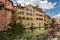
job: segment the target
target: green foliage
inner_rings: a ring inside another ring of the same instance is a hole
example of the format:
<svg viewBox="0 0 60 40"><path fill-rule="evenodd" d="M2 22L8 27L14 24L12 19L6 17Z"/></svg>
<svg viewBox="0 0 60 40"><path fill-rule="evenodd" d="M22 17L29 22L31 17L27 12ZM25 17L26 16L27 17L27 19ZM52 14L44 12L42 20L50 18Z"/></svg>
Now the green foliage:
<svg viewBox="0 0 60 40"><path fill-rule="evenodd" d="M24 36L23 37L27 40L36 40L36 35L35 34L31 32L27 33L25 32Z"/></svg>
<svg viewBox="0 0 60 40"><path fill-rule="evenodd" d="M0 35L1 37L0 38L1 40L47 40L48 39L48 36L46 32L43 28L39 32L37 32L37 35L36 32L33 32L33 34L30 29L25 29L25 31L23 30L23 32L20 31L18 30L19 28L15 28L16 30L12 30L10 29L8 32L0 33L0 34L2 34L2 35ZM17 27L18 27L19 25ZM11 31L10 30L11 30Z"/></svg>
<svg viewBox="0 0 60 40"><path fill-rule="evenodd" d="M24 25L21 23L13 23L15 24L11 23L10 22L9 27L7 31L8 35L11 39L12 40L16 39L18 36L19 38L23 36L24 30Z"/></svg>
<svg viewBox="0 0 60 40"><path fill-rule="evenodd" d="M1 36L0 39L2 40L47 40L48 37L46 32L43 27L42 29L41 27L41 29L36 35L36 31L35 33L33 32L32 34L31 30L35 29L33 28L32 28L28 30L24 29L24 25L21 23L13 23L15 24L11 23L10 22L8 30L6 30L8 31L3 34L5 35L0 35ZM5 39L3 39L3 38L4 38Z"/></svg>
<svg viewBox="0 0 60 40"><path fill-rule="evenodd" d="M44 33L45 34L41 34L37 36L37 40L47 40L48 39L48 35Z"/></svg>
<svg viewBox="0 0 60 40"><path fill-rule="evenodd" d="M19 39L22 40L20 39L27 40L47 40L48 38L48 36L46 32L44 32L40 33L40 32L36 34L35 35L36 31L35 33L33 31L33 34L30 30L30 33L28 30L24 33L23 38ZM42 29L41 31L43 31ZM28 32L27 33L27 31L28 31Z"/></svg>

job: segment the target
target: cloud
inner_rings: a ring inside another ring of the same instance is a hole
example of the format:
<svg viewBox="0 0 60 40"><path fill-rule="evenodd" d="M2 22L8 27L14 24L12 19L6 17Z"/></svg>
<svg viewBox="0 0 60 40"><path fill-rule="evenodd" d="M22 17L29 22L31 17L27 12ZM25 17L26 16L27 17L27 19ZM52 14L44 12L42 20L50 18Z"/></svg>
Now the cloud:
<svg viewBox="0 0 60 40"><path fill-rule="evenodd" d="M46 0L41 1L43 0L16 0L17 2L23 6L24 6L25 3L25 6L31 4L32 6L36 6L38 3L38 7L43 9L44 10L48 9L49 10L55 8L55 5L58 3L54 2L56 3L49 2Z"/></svg>
<svg viewBox="0 0 60 40"><path fill-rule="evenodd" d="M39 7L43 9L48 9L49 10L55 8L54 6L58 3L54 2L56 3L52 3L47 1L40 1L39 3Z"/></svg>
<svg viewBox="0 0 60 40"><path fill-rule="evenodd" d="M60 19L60 12L55 15L51 17L53 17L59 19Z"/></svg>

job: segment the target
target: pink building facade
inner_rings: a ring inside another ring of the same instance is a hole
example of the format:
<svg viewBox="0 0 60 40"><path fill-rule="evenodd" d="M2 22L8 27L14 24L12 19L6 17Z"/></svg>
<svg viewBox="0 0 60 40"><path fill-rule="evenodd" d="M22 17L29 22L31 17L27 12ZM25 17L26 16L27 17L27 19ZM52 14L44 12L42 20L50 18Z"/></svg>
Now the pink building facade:
<svg viewBox="0 0 60 40"><path fill-rule="evenodd" d="M0 31L6 30L7 28L8 23L9 24L11 20L11 16L13 7L13 3L9 0L0 0Z"/></svg>

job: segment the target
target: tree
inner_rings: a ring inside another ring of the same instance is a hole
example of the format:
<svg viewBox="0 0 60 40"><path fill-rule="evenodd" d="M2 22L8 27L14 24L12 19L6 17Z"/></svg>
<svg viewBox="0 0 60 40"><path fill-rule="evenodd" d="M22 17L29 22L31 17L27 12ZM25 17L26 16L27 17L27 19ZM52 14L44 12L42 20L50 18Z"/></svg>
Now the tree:
<svg viewBox="0 0 60 40"><path fill-rule="evenodd" d="M23 24L21 23L13 23L15 24L11 23L9 25L10 29L9 27L7 32L9 37L12 37L9 39L13 40L19 38L21 38L23 36L24 30L25 29Z"/></svg>
<svg viewBox="0 0 60 40"><path fill-rule="evenodd" d="M18 18L17 18L17 13L19 13L17 12L17 7L20 7L20 4L19 4L16 2L16 5L18 6L12 10L14 10L14 13L15 15L14 18L15 18L14 20L12 19L14 22L11 22L10 24L8 24L8 30L7 30L8 37L11 37L10 40L14 40L14 39L21 38L23 36L23 33L26 32L24 31L25 29L24 25L22 24L22 20L21 19L19 23L16 23L16 22ZM16 19L16 20L15 19ZM14 20L15 20L15 21Z"/></svg>

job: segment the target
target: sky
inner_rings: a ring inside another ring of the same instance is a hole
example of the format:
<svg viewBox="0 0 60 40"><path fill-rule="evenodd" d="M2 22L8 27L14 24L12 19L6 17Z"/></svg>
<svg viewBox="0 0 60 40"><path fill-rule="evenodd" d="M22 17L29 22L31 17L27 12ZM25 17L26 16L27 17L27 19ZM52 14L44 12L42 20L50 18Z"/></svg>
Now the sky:
<svg viewBox="0 0 60 40"><path fill-rule="evenodd" d="M20 6L24 6L25 3L25 6L31 4L33 6L39 5L37 6L40 8L45 12L46 12L47 15L60 19L60 0L13 0L14 3L16 3L16 2L20 4L22 5Z"/></svg>

